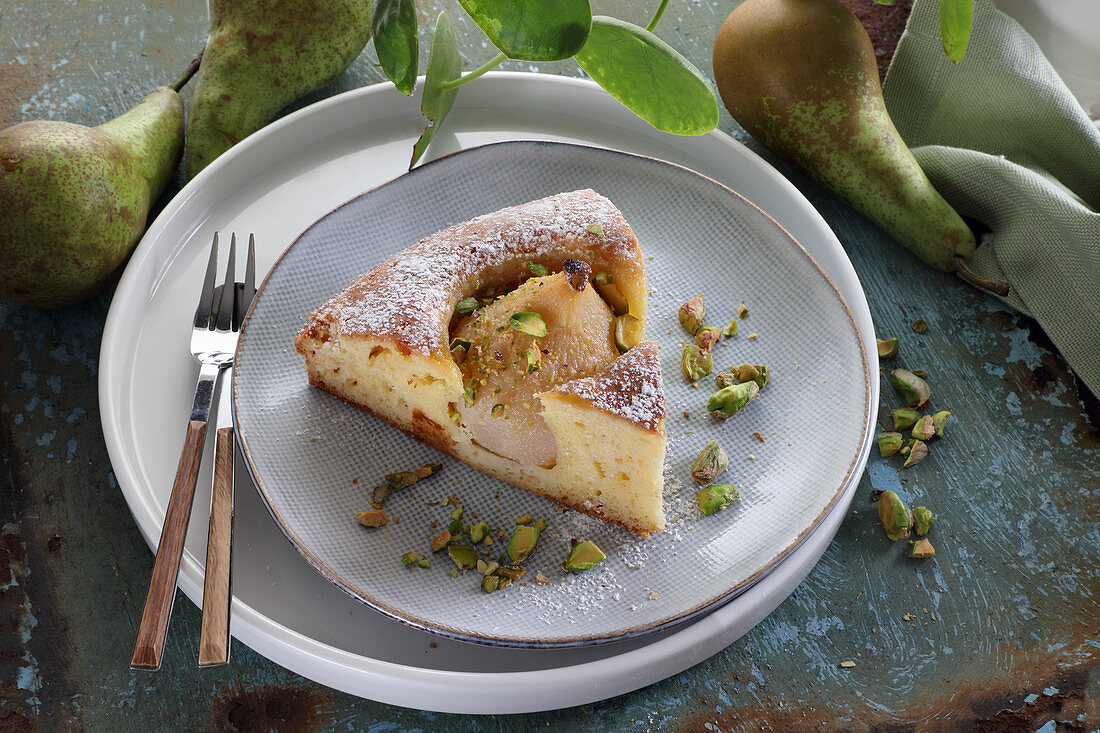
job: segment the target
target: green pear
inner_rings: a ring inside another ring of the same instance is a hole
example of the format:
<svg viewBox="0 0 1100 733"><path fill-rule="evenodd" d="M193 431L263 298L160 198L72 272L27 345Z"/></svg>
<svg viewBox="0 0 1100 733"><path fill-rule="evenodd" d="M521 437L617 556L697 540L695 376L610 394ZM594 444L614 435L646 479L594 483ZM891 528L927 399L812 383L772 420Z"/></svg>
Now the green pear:
<svg viewBox="0 0 1100 733"><path fill-rule="evenodd" d="M144 233L149 209L174 175L184 144L184 108L178 92L197 68L197 60L174 85L158 87L130 111L95 128L59 121L27 121L0 131L0 297L23 304L48 308L74 304L95 295L109 282Z"/></svg>
<svg viewBox="0 0 1100 733"><path fill-rule="evenodd" d="M759 142L804 171L829 192L841 198L931 266L944 271L954 271L962 266L956 258L968 259L975 249L974 234L931 184L892 123L884 103L872 44L860 21L837 0L747 0L732 11L718 32L713 55L715 78L723 102L740 125Z"/></svg>
<svg viewBox="0 0 1100 733"><path fill-rule="evenodd" d="M370 0L210 0L210 29L189 112L185 159L188 178L193 177L229 148L270 122L280 110L303 96L330 83L356 59L370 38Z"/></svg>

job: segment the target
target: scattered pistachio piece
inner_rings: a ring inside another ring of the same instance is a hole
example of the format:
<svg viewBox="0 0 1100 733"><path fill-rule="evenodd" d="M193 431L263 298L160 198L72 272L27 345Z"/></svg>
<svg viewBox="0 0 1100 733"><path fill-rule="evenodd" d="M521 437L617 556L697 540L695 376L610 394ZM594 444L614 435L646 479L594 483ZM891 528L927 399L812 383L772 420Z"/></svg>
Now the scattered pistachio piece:
<svg viewBox="0 0 1100 733"><path fill-rule="evenodd" d="M897 391L903 396L910 407L920 407L927 402L931 394L931 388L926 381L908 370L898 368L892 371L890 375L891 382Z"/></svg>
<svg viewBox="0 0 1100 733"><path fill-rule="evenodd" d="M912 437L917 440L926 441L932 438L936 432L934 421L932 416L925 415L921 417L913 427L912 432Z"/></svg>
<svg viewBox="0 0 1100 733"><path fill-rule="evenodd" d="M902 434L895 432L882 432L877 438L880 455L885 458L895 454L901 449L904 440Z"/></svg>
<svg viewBox="0 0 1100 733"><path fill-rule="evenodd" d="M542 518L537 519L533 526L541 533L545 531L548 524L546 520Z"/></svg>
<svg viewBox="0 0 1100 733"><path fill-rule="evenodd" d="M914 369L911 370L913 374L922 379L927 379L927 372L923 369Z"/></svg>
<svg viewBox="0 0 1100 733"><path fill-rule="evenodd" d="M702 324L706 312L705 297L701 294L687 301L680 306L678 313L679 320L684 329L694 336Z"/></svg>
<svg viewBox="0 0 1100 733"><path fill-rule="evenodd" d="M708 484L714 481L728 466L729 461L727 455L716 440L711 440L704 447L693 464L691 471L692 478L699 484Z"/></svg>
<svg viewBox="0 0 1100 733"><path fill-rule="evenodd" d="M923 334L927 331L928 325L924 319L918 319L913 321L911 325L912 328L915 332Z"/></svg>
<svg viewBox="0 0 1100 733"><path fill-rule="evenodd" d="M724 371L716 374L715 378L716 386L720 389L740 383L740 381L733 373Z"/></svg>
<svg viewBox="0 0 1100 733"><path fill-rule="evenodd" d="M392 491L391 486L387 483L374 487L370 500L371 505L377 509L380 509Z"/></svg>
<svg viewBox="0 0 1100 733"><path fill-rule="evenodd" d="M929 532L934 523L934 515L930 510L922 506L912 509L913 521L913 528L917 536L924 536Z"/></svg>
<svg viewBox="0 0 1100 733"><path fill-rule="evenodd" d="M703 514L711 515L720 510L725 508L740 498L739 493L733 485L721 484L714 484L699 491L697 495L698 506Z"/></svg>
<svg viewBox="0 0 1100 733"><path fill-rule="evenodd" d="M510 317L509 322L512 328L520 332L536 337L542 337L546 336L547 331L545 323L540 314L532 312L519 312L514 314Z"/></svg>
<svg viewBox="0 0 1100 733"><path fill-rule="evenodd" d="M452 520L460 520L464 513L464 506L461 504L457 504L452 510L450 516Z"/></svg>
<svg viewBox="0 0 1100 733"><path fill-rule="evenodd" d="M531 525L518 525L508 542L506 550L511 563L518 564L527 559L534 550L539 538L540 531Z"/></svg>
<svg viewBox="0 0 1100 733"><path fill-rule="evenodd" d="M944 437L945 427L947 422L951 415L950 411L945 410L936 413L932 416L933 424L935 428L935 435L938 437Z"/></svg>
<svg viewBox="0 0 1100 733"><path fill-rule="evenodd" d="M703 350L695 343L688 343L684 345L681 357L681 365L683 374L688 381L695 382L711 373L713 366L713 359L710 353Z"/></svg>
<svg viewBox="0 0 1100 733"><path fill-rule="evenodd" d="M726 338L731 338L736 336L738 331L737 320L735 316L730 325L722 330L722 336Z"/></svg>
<svg viewBox="0 0 1100 733"><path fill-rule="evenodd" d="M490 413L492 417L501 417L504 413L505 409L505 405L499 403L492 406Z"/></svg>
<svg viewBox="0 0 1100 733"><path fill-rule="evenodd" d="M448 545L447 551L450 558L455 564L458 570L464 571L475 568L478 560L475 549L473 547L465 545Z"/></svg>
<svg viewBox="0 0 1100 733"><path fill-rule="evenodd" d="M529 524L533 522L533 516L530 514L526 514L516 518L515 522L517 525L524 524Z"/></svg>
<svg viewBox="0 0 1100 733"><path fill-rule="evenodd" d="M540 368L541 360L541 351L536 347L533 346L526 349L526 362L527 360L526 372L530 374L536 371Z"/></svg>
<svg viewBox="0 0 1100 733"><path fill-rule="evenodd" d="M898 408L893 410L889 414L893 421L894 430L898 431L907 430L913 427L920 417L920 413L916 410L912 408Z"/></svg>
<svg viewBox="0 0 1100 733"><path fill-rule="evenodd" d="M929 450L927 446L922 440L915 439L911 445L911 449L902 468L907 468L912 466L921 461L929 455Z"/></svg>
<svg viewBox="0 0 1100 733"><path fill-rule="evenodd" d="M572 548L562 565L563 570L570 572L580 572L588 570L594 567L607 557L593 541L582 541Z"/></svg>
<svg viewBox="0 0 1100 733"><path fill-rule="evenodd" d="M586 225L586 229L597 236L601 237L606 236L601 222L594 222Z"/></svg>
<svg viewBox="0 0 1100 733"><path fill-rule="evenodd" d="M430 560L414 552L406 552L401 555L401 562L407 567L412 565L416 565L421 568L430 568Z"/></svg>
<svg viewBox="0 0 1100 733"><path fill-rule="evenodd" d="M742 303L738 308L737 314L739 318L743 319L748 316L748 311L747 307Z"/></svg>
<svg viewBox="0 0 1100 733"><path fill-rule="evenodd" d="M500 589L502 578L494 575L486 575L482 578L481 585L482 592L491 593L499 589Z"/></svg>
<svg viewBox="0 0 1100 733"><path fill-rule="evenodd" d="M373 528L381 527L387 523L387 516L384 511L378 510L368 510L355 513L356 517L360 525Z"/></svg>
<svg viewBox="0 0 1100 733"><path fill-rule="evenodd" d="M708 350L714 346L721 338L721 331L716 327L708 325L702 325L697 331L695 335L695 339L700 348L704 350Z"/></svg>
<svg viewBox="0 0 1100 733"><path fill-rule="evenodd" d="M479 573L483 575L487 575L491 574L499 567L499 563L495 561L486 561L479 558L476 564L476 568Z"/></svg>
<svg viewBox="0 0 1100 733"><path fill-rule="evenodd" d="M471 346L471 342L466 340L456 338L451 342L450 349L452 357L456 364L463 364Z"/></svg>
<svg viewBox="0 0 1100 733"><path fill-rule="evenodd" d="M724 420L739 412L760 393L757 382L751 381L729 386L718 391L708 399L706 407L714 417Z"/></svg>
<svg viewBox="0 0 1100 733"><path fill-rule="evenodd" d="M518 565L502 565L496 570L496 574L512 581L517 580L524 575L526 569Z"/></svg>
<svg viewBox="0 0 1100 733"><path fill-rule="evenodd" d="M458 301L455 307L455 311L463 315L469 315L478 307L478 302L476 298L471 296Z"/></svg>
<svg viewBox="0 0 1100 733"><path fill-rule="evenodd" d="M452 519L448 525L447 531L451 534L452 538L456 538L462 533L464 528L461 519Z"/></svg>
<svg viewBox="0 0 1100 733"><path fill-rule="evenodd" d="M481 521L470 528L468 533L471 542L475 545L482 543L489 534L489 528L486 522Z"/></svg>
<svg viewBox="0 0 1100 733"><path fill-rule="evenodd" d="M922 538L918 540L910 541L910 545L906 552L907 556L912 558L923 559L934 557L935 551L930 541L926 538Z"/></svg>
<svg viewBox="0 0 1100 733"><path fill-rule="evenodd" d="M616 317L614 336L616 345L620 352L624 353L638 344L641 340L643 334L642 321L631 314L623 314Z"/></svg>
<svg viewBox="0 0 1100 733"><path fill-rule="evenodd" d="M592 283L599 294L612 310L615 315L619 316L628 313L629 307L626 298L614 283L613 276L605 272L599 272L594 275L592 279Z"/></svg>
<svg viewBox="0 0 1100 733"><path fill-rule="evenodd" d="M548 268L543 264L531 262L527 262L525 265L528 270L534 275L540 277L548 275Z"/></svg>
<svg viewBox="0 0 1100 733"><path fill-rule="evenodd" d="M897 338L890 338L888 339L876 339L877 350L879 358L888 359L896 357L899 351L899 342Z"/></svg>
<svg viewBox="0 0 1100 733"><path fill-rule="evenodd" d="M912 521L912 516L909 509L894 491L885 491L878 496L877 505L879 518L885 532L892 541L907 540L910 536L910 528Z"/></svg>
<svg viewBox="0 0 1100 733"><path fill-rule="evenodd" d="M547 578L541 571L537 572L535 577L535 581L540 584L552 584L552 581Z"/></svg>
<svg viewBox="0 0 1100 733"><path fill-rule="evenodd" d="M431 539L430 546L432 552L439 552L451 542L452 536L449 530L445 530L440 533Z"/></svg>
<svg viewBox="0 0 1100 733"><path fill-rule="evenodd" d="M839 666L842 668L853 668L857 665L854 661L850 660L847 660L840 662Z"/></svg>
<svg viewBox="0 0 1100 733"><path fill-rule="evenodd" d="M744 382L755 381L760 372L755 365L748 364L744 364L740 366L731 369L737 376L740 382Z"/></svg>

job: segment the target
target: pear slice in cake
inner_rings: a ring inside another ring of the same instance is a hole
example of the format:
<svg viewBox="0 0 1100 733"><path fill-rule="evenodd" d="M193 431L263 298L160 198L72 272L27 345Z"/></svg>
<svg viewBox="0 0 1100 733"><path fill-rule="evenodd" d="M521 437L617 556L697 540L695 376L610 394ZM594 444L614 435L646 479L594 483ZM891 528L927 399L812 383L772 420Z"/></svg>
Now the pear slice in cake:
<svg viewBox="0 0 1100 733"><path fill-rule="evenodd" d="M647 285L643 258L631 227L607 199L586 189L507 208L443 230L388 259L352 283L315 312L294 343L305 358L309 382L490 475L644 535L664 528L662 505L665 406L656 344L643 342L621 355L615 341L616 317L630 315L644 329Z"/></svg>

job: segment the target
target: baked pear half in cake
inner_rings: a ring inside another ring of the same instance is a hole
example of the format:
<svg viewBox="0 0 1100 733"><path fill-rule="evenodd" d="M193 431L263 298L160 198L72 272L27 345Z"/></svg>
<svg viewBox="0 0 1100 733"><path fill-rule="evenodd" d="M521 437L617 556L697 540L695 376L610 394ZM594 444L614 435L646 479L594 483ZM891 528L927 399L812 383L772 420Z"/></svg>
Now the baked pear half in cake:
<svg viewBox="0 0 1100 733"><path fill-rule="evenodd" d="M314 312L294 343L305 360L310 383L492 476L645 536L664 528L662 500L666 410L657 344L642 340L646 317L647 280L643 258L633 231L613 203L591 190L580 190L497 211L435 233L376 266Z"/></svg>

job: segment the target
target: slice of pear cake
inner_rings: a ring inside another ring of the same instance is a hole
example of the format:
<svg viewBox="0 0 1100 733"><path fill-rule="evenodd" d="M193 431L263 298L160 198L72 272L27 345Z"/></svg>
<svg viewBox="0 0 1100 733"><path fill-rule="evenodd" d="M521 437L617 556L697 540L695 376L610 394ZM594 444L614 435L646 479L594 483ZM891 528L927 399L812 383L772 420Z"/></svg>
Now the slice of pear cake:
<svg viewBox="0 0 1100 733"><path fill-rule="evenodd" d="M592 190L580 190L504 209L438 232L376 266L314 312L294 343L304 357L310 383L492 476L643 535L665 528L662 506L665 404L657 344L640 341L646 318L647 285L644 261L633 232L615 206Z"/></svg>

